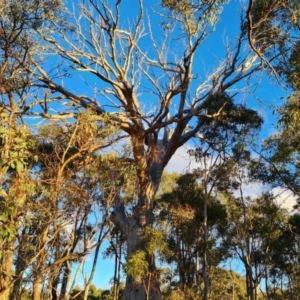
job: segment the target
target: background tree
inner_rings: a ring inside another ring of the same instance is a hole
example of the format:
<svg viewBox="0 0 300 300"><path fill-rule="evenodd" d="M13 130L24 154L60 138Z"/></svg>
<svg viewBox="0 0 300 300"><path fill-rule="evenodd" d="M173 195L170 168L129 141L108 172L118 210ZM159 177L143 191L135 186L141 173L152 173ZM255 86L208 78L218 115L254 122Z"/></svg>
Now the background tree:
<svg viewBox="0 0 300 300"><path fill-rule="evenodd" d="M170 252L166 258L167 263L176 265L174 277L179 276L178 282L180 290L187 295L194 289L194 297L199 297L204 294L203 298L207 297L206 292L200 290L203 282L205 287L205 278L203 274L203 267L207 268L207 274L204 275L209 277L210 269L218 265L221 259L219 255L216 243L217 237L217 228L226 222L226 211L220 202L211 195L209 201L207 201L207 232L204 233L203 222L204 224L204 210L205 194L203 186L197 183L198 178L197 174L183 174L177 180L177 185L171 193L163 194L159 200L157 208L159 212L158 223L162 222L166 223L164 231L166 231L166 236L169 246ZM207 256L204 263L203 255Z"/></svg>
<svg viewBox="0 0 300 300"><path fill-rule="evenodd" d="M230 204L228 203L229 224L226 235L223 240L224 247L229 250L233 257L237 257L244 265L246 276L247 298L253 300L259 299L259 287L263 278L268 279L266 275L269 269L272 265L272 246L280 234L282 226L284 226L285 218L284 212L279 209L274 202L272 195L264 195L260 198L251 200L250 197L244 197L242 193L240 198L230 198Z"/></svg>
<svg viewBox="0 0 300 300"><path fill-rule="evenodd" d="M271 259L272 263L268 271L269 272L267 280L269 280L267 287L266 292L271 299L276 292L278 299L292 299L299 296L299 253L298 249L299 245L299 214L290 215L284 227L282 227L280 234L273 240L272 247L272 252Z"/></svg>

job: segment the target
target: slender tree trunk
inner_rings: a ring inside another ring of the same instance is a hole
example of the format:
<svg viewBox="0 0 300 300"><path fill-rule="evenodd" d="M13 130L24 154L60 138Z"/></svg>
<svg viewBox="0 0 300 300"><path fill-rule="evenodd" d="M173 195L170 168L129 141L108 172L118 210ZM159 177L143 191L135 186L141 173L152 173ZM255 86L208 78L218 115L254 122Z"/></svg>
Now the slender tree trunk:
<svg viewBox="0 0 300 300"><path fill-rule="evenodd" d="M94 256L92 268L88 282L87 282L85 287L83 299L86 300L88 299L88 295L90 286L94 277L95 272L98 259L99 252L103 239L104 238L102 234L103 228L102 228L100 232L99 232L96 249L95 250L95 254Z"/></svg>
<svg viewBox="0 0 300 300"><path fill-rule="evenodd" d="M202 265L203 263L202 269L202 273L204 284L204 291L203 300L208 300L209 298L209 282L207 272L207 255L206 251L207 247L207 234L208 236L207 229L207 199L205 199L204 204L204 208L203 212L204 216L203 226L204 232L203 237L204 235L203 244L203 250Z"/></svg>
<svg viewBox="0 0 300 300"><path fill-rule="evenodd" d="M23 280L19 279L14 283L12 291L9 297L9 300L19 300L19 299L21 295L20 294L22 281Z"/></svg>
<svg viewBox="0 0 300 300"><path fill-rule="evenodd" d="M196 258L195 256L196 264L196 282L195 282L198 287L200 287L200 275L201 277L200 268L199 255L199 251L196 251Z"/></svg>
<svg viewBox="0 0 300 300"><path fill-rule="evenodd" d="M117 232L116 235L116 246L118 247L115 247L115 261L114 280L114 300L118 300L119 296L120 280L121 262L120 263L122 252L122 242L120 237L119 236L119 232Z"/></svg>
<svg viewBox="0 0 300 300"><path fill-rule="evenodd" d="M69 290L72 291L74 288L76 284L78 276L83 267L84 263L86 257L82 257L80 260L79 266L78 267L72 279L72 282ZM70 293L67 293L66 298L65 296L65 300L67 300L71 299L71 297Z"/></svg>
<svg viewBox="0 0 300 300"><path fill-rule="evenodd" d="M42 279L40 275L41 274L36 274L33 284L33 295L32 300L41 300L41 289Z"/></svg>
<svg viewBox="0 0 300 300"><path fill-rule="evenodd" d="M230 263L230 272L231 276L232 288L232 300L235 300L235 278L231 268L231 260Z"/></svg>
<svg viewBox="0 0 300 300"><path fill-rule="evenodd" d="M114 278L113 282L114 296L114 300L118 299L116 297L117 282L117 278L118 262L118 255L117 250L114 246L115 253L114 270ZM118 233L116 233L116 246L118 242Z"/></svg>
<svg viewBox="0 0 300 300"><path fill-rule="evenodd" d="M63 273L63 278L61 286L60 298L61 300L65 300L68 291L68 287L70 280L71 272L71 268L70 261L66 261L64 264Z"/></svg>
<svg viewBox="0 0 300 300"><path fill-rule="evenodd" d="M32 300L40 300L41 298L41 287L43 282L42 279L42 271L43 267L45 264L47 256L46 246L47 244L47 238L50 226L51 225L47 224L45 229L42 231L38 244L38 249L41 249L40 254L37 260L36 266L34 270L34 274L33 291L33 295Z"/></svg>
<svg viewBox="0 0 300 300"><path fill-rule="evenodd" d="M119 241L120 243L119 248L119 252L118 269L117 284L117 288L115 294L115 300L118 300L119 299L120 285L121 268L121 263L122 247L122 243L123 242Z"/></svg>
<svg viewBox="0 0 300 300"><path fill-rule="evenodd" d="M18 242L19 244L17 258L15 264L15 274L18 276L21 272L21 271L25 269L26 265L26 259L28 259L28 256L26 252L26 249L28 245L28 241L24 238L24 236L26 232L26 228L25 227L22 231L21 237ZM14 283L12 291L10 295L10 300L19 300L21 296L20 294L21 290L22 280L22 276L19 276L17 280Z"/></svg>
<svg viewBox="0 0 300 300"><path fill-rule="evenodd" d="M268 270L266 265L265 280L265 289L266 291L267 299L271 298L272 291L270 291L270 289L268 281Z"/></svg>
<svg viewBox="0 0 300 300"><path fill-rule="evenodd" d="M19 300L20 298L21 286L22 282L22 278L21 277L17 279L14 284L13 287L12 291L9 298L11 300ZM18 274L17 270L16 269L16 274Z"/></svg>
<svg viewBox="0 0 300 300"><path fill-rule="evenodd" d="M248 300L254 300L254 294L252 278L252 270L251 266L247 263L246 268L246 280L247 292L247 296Z"/></svg>
<svg viewBox="0 0 300 300"><path fill-rule="evenodd" d="M207 169L206 160L204 160L205 172L204 196L203 213L203 255L202 259L203 259L202 273L204 284L204 291L203 300L208 300L209 298L209 282L207 272L207 248L208 230L207 219L208 221L207 212L208 199L209 197L207 188L208 182L208 171Z"/></svg>
<svg viewBox="0 0 300 300"><path fill-rule="evenodd" d="M207 262L206 251L204 248L203 259L202 273L204 284L204 291L203 300L208 300L209 298L209 282L207 274ZM205 246L204 247L205 249Z"/></svg>
<svg viewBox="0 0 300 300"><path fill-rule="evenodd" d="M258 282L256 278L255 282L254 291L254 300L258 300Z"/></svg>
<svg viewBox="0 0 300 300"><path fill-rule="evenodd" d="M12 248L14 244L10 242L5 245L6 246L0 248L2 252L2 257L0 261L0 300L8 300L9 298L10 289L11 285L13 272L12 273L13 259L13 252Z"/></svg>
<svg viewBox="0 0 300 300"><path fill-rule="evenodd" d="M57 289L58 288L59 276L58 274L54 274L53 276L55 277L51 280L51 289L50 287L51 297L52 297L51 300L58 300Z"/></svg>

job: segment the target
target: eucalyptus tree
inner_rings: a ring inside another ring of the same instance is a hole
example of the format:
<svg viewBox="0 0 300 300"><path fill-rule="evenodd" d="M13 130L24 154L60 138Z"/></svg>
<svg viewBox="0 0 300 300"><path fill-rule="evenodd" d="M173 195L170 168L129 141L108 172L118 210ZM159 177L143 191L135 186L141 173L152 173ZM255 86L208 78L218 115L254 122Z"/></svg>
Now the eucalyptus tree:
<svg viewBox="0 0 300 300"><path fill-rule="evenodd" d="M128 2L124 1L85 0L79 3L74 1L73 8L65 18L65 26L53 22L54 32L49 31L46 27L36 28L36 32L43 38L45 47L41 57L32 55L27 70L49 93L37 98L36 102L28 107L27 113L46 118L74 118L79 110L90 109L97 113L99 121L103 121L103 115L107 112L110 116L107 126L113 124L129 135L132 152L131 156L139 183L139 189L137 205L130 215L126 211L121 197L116 197L111 219L127 238L128 259L138 250L144 248L143 237L146 227L153 223L153 203L164 168L178 149L196 135L209 143L202 126L208 121L223 118L225 123L228 112L235 111L238 116L247 110L244 105L238 105L236 99L238 92L229 92L237 83L246 84L246 80L253 79L256 72L269 71L276 75L276 71L271 64L281 55L282 45L287 45L290 41L290 26L282 25L289 18L294 21L287 24L297 25L299 21L299 1L280 1L273 4L258 0L248 0L241 11L239 32L236 39L232 39L232 43L224 46L224 60L208 74L201 73L199 69L199 59L202 48L209 35L213 33L218 23L225 1L220 0L204 1L163 1L151 6L145 1ZM141 276L135 278L128 276L123 299L144 299L145 293ZM146 261L152 274L151 293L152 299L160 299L160 294L154 261L149 254ZM64 63L50 70L53 59L44 64L40 60L47 55L57 55L56 60ZM81 84L87 85L84 90L76 90L75 86L79 79L77 75L81 72L86 75ZM73 75L74 81L60 78L67 73ZM34 108L35 103L41 105L39 110ZM51 110L51 102L61 104L53 105ZM128 4L132 9L129 13ZM68 10L73 5L68 4Z"/></svg>
<svg viewBox="0 0 300 300"><path fill-rule="evenodd" d="M266 194L256 198L244 197L242 191L240 197L232 197L228 203L228 223L227 234L225 235L222 243L232 256L240 260L244 266L247 295L247 299L252 300L259 299L259 287L263 280L269 280L267 275L271 267L275 265L272 259L275 242L281 234L281 231L285 224L287 214L284 210L279 208L274 201L274 196L271 194ZM268 293L268 284L266 284Z"/></svg>

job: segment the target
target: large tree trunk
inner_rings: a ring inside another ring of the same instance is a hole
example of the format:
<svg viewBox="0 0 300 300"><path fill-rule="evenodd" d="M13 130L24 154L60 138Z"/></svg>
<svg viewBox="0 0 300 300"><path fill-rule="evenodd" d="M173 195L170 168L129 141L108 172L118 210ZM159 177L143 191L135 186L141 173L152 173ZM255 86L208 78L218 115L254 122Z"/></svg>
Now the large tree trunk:
<svg viewBox="0 0 300 300"><path fill-rule="evenodd" d="M148 273L144 278L138 277L133 279L131 276L127 276L126 281L126 286L123 295L123 300L157 300L161 299L161 295L160 291L159 286L158 276L156 271L155 262L153 258L149 257L147 260L149 266ZM135 253L138 249L143 249L143 243L142 239L144 231L144 228L143 228L137 224L133 225L129 230L127 237L127 256L128 258Z"/></svg>
<svg viewBox="0 0 300 300"><path fill-rule="evenodd" d="M148 268L147 273L143 278L139 277L135 278L127 274L126 285L123 295L123 300L157 300L161 299L161 295L159 287L159 277L156 270L155 263L154 253L148 253L143 239L146 227L153 225L153 204L156 193L160 183L163 170L171 156L171 151L175 152L176 146L166 155L166 147L154 139L147 139L148 152L145 151L144 138L141 128L136 131L136 135L131 136L133 150L139 185L139 191L138 202L135 211L131 217L127 217L125 213L125 208L123 203L121 197L115 197L115 202L114 211L111 217L112 222L122 231L127 240L127 260L140 249L147 253L147 258Z"/></svg>
<svg viewBox="0 0 300 300"><path fill-rule="evenodd" d="M153 203L154 197L157 187L150 183L148 183L146 187L142 188L139 197L138 205L134 214L132 217L126 217L125 213L125 209L121 199L122 198L116 199L115 209L111 217L111 219L114 223L123 233L126 237L127 243L127 261L136 251L141 250L147 252L143 238L146 227L153 225ZM159 280L155 266L155 260L152 253L148 253L147 264L148 262L148 270L147 275L143 278L140 277L134 278L127 274L126 285L123 295L123 300L157 300L161 299L161 295L159 287Z"/></svg>
<svg viewBox="0 0 300 300"><path fill-rule="evenodd" d="M13 259L13 252L12 248L14 244L10 242L10 243L6 244L5 247L1 247L2 249L2 257L0 261L0 300L8 300L9 298L10 289L11 285L13 272L12 273Z"/></svg>

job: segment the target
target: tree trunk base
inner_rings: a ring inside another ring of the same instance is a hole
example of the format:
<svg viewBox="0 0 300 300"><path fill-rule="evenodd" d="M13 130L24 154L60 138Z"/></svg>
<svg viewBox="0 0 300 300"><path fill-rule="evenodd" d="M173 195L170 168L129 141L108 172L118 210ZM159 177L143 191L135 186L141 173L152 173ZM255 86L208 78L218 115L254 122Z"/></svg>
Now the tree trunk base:
<svg viewBox="0 0 300 300"><path fill-rule="evenodd" d="M153 288L153 284L155 284L155 282L151 283L152 287L149 291L148 295L146 291L147 287L142 282L138 282L129 276L128 277L127 275L125 291L124 289L122 300L161 300L161 294L159 288Z"/></svg>

